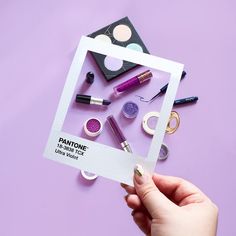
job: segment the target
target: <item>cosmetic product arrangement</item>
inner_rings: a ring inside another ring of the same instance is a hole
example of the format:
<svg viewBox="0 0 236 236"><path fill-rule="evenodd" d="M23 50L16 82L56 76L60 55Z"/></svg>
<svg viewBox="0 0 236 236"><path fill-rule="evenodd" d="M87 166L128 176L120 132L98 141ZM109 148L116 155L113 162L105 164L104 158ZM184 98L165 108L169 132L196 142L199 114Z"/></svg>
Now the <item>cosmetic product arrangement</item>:
<svg viewBox="0 0 236 236"><path fill-rule="evenodd" d="M131 100L130 101L130 96L134 97L140 97L139 101L149 104L162 95L166 93L169 83L160 88L157 94L156 94L149 99L133 94L136 89L144 89L146 84L150 83L158 78L152 79L153 75L152 71L147 69L132 76L125 75L126 73L137 66L136 64L116 58L94 52L91 53L98 67L107 81L113 80L119 76L119 79L123 79L123 81L114 85L106 84L110 87L112 86L110 95L115 95L113 100L94 97L89 95L81 94L76 94L75 102L90 105L95 105L107 107L112 103L121 98L125 100L120 110L121 115L120 119L125 119L130 123L136 121L140 118L139 114L141 109L140 104ZM105 44L107 43L128 48L143 53L149 53L146 47L128 17L125 17L89 35L90 37L103 42ZM124 134L127 130L121 130L119 123L115 118L116 114L106 116L106 123L111 131L109 136L113 137L122 150L126 152L132 153L131 148ZM92 139L102 134L103 126L102 118L98 112L98 118L92 116L86 120L83 125L83 129L88 139ZM153 136L155 132L155 127L151 127L149 123L152 118L157 120L160 116L159 111L150 111L143 116L142 120L140 120L141 126L140 130L142 130L150 136ZM180 116L176 111L172 111L169 118L166 129L166 133L171 134L176 132L180 124ZM199 97L189 97L175 100L173 106L179 106L185 104L191 104L197 101ZM157 160L167 160L169 153L169 149L167 145L163 143ZM95 74L90 70L86 75L85 82L91 86L94 82ZM81 171L81 175L88 180L94 180L98 176L86 171ZM186 75L186 71L182 72L181 81ZM127 95L129 98L125 99Z"/></svg>
<svg viewBox="0 0 236 236"><path fill-rule="evenodd" d="M44 152L44 156L52 160L81 170L81 177L90 181L96 179L97 175L133 186L133 167L140 163L146 171L154 170L157 161L165 160L169 155L168 146L162 142L167 134L172 134L177 131L180 123L179 112L171 111L173 105L180 110L181 104L193 104L198 99L189 97L174 100L178 90L181 74L185 75L184 64L150 54L129 19L125 17L95 32L88 37L82 36L79 42L67 75L66 80ZM136 95L143 95L143 99L139 100ZM137 166L136 170L142 176L142 172ZM149 119L150 112L155 113ZM142 121L147 112L147 117ZM164 99L159 96L164 95ZM141 100L148 101L145 103Z"/></svg>

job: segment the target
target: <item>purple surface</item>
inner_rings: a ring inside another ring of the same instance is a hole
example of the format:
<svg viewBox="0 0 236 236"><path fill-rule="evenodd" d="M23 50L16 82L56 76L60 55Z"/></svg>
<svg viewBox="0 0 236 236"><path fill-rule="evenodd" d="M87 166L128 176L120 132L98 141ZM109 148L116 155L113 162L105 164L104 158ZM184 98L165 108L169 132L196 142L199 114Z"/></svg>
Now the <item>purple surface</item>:
<svg viewBox="0 0 236 236"><path fill-rule="evenodd" d="M165 140L170 149L170 157L164 162L159 162L157 168L158 172L186 178L198 185L220 208L218 235L236 236L235 221L236 178L235 119L235 92L236 16L235 12L236 2L232 0L168 1L151 0L147 2L125 1L112 2L107 0L95 1L67 1L63 0L21 1L2 0L0 4L0 75L1 81L0 102L1 112L0 121L1 147L0 170L0 219L1 223L0 234L5 236L28 235L40 236L45 235L69 236L82 235L143 235L135 226L130 215L130 210L125 206L123 198L125 194L117 183L99 177L93 184L83 181L79 174L78 170L44 159L42 155L71 61L80 37L96 30L124 16L128 15L151 53L185 63L185 68L188 73L187 78L182 81L177 98L198 95L200 100L195 105L176 108L182 118L179 130Z"/></svg>

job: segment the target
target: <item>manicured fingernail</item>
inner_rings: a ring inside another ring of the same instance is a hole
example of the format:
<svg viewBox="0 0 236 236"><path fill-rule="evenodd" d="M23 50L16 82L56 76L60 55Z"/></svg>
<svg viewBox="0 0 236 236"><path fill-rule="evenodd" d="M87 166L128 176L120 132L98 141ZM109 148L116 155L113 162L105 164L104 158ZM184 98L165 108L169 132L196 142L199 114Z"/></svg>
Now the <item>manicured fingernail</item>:
<svg viewBox="0 0 236 236"><path fill-rule="evenodd" d="M147 182L148 176L146 175L142 166L138 164L137 163L134 169L134 174L135 172L134 179L137 184L143 184Z"/></svg>
<svg viewBox="0 0 236 236"><path fill-rule="evenodd" d="M142 176L144 173L143 167L139 164L136 164L135 168L134 169L135 174L140 175L138 176Z"/></svg>

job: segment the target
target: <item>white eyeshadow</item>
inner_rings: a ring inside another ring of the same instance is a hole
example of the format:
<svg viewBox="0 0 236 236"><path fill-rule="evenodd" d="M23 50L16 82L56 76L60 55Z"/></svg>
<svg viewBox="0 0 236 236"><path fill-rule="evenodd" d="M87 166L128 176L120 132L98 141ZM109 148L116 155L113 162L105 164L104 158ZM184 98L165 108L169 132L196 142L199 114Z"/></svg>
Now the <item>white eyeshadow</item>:
<svg viewBox="0 0 236 236"><path fill-rule="evenodd" d="M95 39L108 43L112 43L110 38L106 35L104 34L99 34L101 35L97 35L95 38Z"/></svg>
<svg viewBox="0 0 236 236"><path fill-rule="evenodd" d="M131 38L132 34L131 30L127 25L121 24L119 25L118 25L114 28L113 33L114 38L118 41L122 42L126 42L127 41Z"/></svg>

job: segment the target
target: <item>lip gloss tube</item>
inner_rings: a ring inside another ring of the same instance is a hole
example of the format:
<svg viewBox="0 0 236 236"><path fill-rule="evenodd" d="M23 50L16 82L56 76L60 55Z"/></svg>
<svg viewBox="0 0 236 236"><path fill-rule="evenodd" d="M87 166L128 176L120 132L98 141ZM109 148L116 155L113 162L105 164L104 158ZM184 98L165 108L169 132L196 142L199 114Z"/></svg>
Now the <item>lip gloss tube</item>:
<svg viewBox="0 0 236 236"><path fill-rule="evenodd" d="M107 117L107 122L108 122L113 133L119 143L124 151L132 153L132 151L125 137L117 123L115 119L112 115L111 115Z"/></svg>
<svg viewBox="0 0 236 236"><path fill-rule="evenodd" d="M118 85L113 88L115 95L119 95L119 94L137 86L138 86L147 81L152 77L152 74L150 70L148 70L139 74L124 82Z"/></svg>

